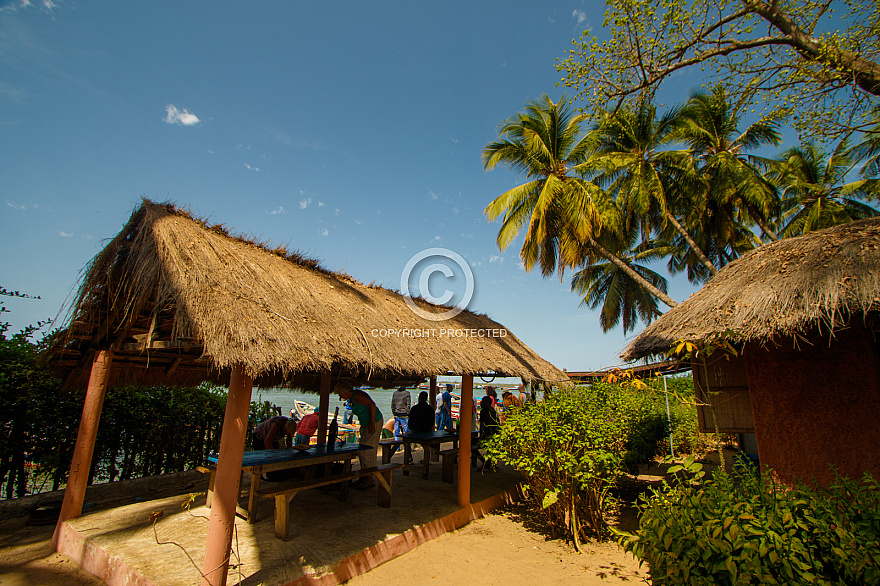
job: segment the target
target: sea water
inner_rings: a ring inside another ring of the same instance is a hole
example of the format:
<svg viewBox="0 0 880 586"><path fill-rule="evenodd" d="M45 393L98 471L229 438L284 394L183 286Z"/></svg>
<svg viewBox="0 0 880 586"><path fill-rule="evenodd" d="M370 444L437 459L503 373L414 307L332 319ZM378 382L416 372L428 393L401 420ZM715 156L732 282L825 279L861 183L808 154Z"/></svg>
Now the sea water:
<svg viewBox="0 0 880 586"><path fill-rule="evenodd" d="M288 416L296 400L301 401L318 408L320 399L318 394L304 392L298 389L260 388L255 387L252 392L252 402L259 402L267 401L281 409L282 415ZM393 394L395 389L369 388L362 389L372 398L385 421L392 417L391 404ZM515 378L498 378L490 383L498 387L499 398L503 389L510 387L511 392L520 381ZM345 410L343 401L335 393L331 393L328 412L331 416L338 406L340 421ZM473 395L477 404L485 394L485 387L488 383L475 380L475 386ZM460 380L438 380L438 393L442 393L446 382L456 383L455 395L460 393ZM409 388L412 406L417 403L419 392L423 389L413 387Z"/></svg>

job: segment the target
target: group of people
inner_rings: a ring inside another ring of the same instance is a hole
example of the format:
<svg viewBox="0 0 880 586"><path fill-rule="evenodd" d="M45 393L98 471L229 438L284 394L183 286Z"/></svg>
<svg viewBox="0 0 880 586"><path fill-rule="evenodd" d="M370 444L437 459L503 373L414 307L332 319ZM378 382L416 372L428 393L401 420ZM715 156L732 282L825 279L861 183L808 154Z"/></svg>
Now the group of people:
<svg viewBox="0 0 880 586"><path fill-rule="evenodd" d="M375 448L361 452L359 458L361 469L375 466L378 447L383 428L388 430L397 439L410 432L429 432L435 429L455 432L452 415L452 392L455 386L449 383L441 395L436 414L429 402L428 391L420 391L416 405L411 405L411 394L404 385L394 392L391 403L392 417L383 427L384 417L369 394L355 387L349 382L343 381L336 384L334 391L346 404L346 413L344 418L357 419L360 429L360 444ZM257 426L253 432L253 445L256 450L278 448L285 444L289 448L294 442L298 445L308 443L318 428L319 416L317 412L305 415L298 422L291 411L291 418L279 415L269 418ZM472 420L472 431L479 431L479 441L474 443L472 450L475 466L479 460L481 469L486 468L486 460L479 451L479 442L485 441L500 430L501 424L496 388L490 385L479 404L479 425L475 404ZM500 411L504 412L513 407L522 406L526 396L520 385L520 396L516 397L508 391L503 391ZM352 483L356 488L367 489L375 485L371 475Z"/></svg>

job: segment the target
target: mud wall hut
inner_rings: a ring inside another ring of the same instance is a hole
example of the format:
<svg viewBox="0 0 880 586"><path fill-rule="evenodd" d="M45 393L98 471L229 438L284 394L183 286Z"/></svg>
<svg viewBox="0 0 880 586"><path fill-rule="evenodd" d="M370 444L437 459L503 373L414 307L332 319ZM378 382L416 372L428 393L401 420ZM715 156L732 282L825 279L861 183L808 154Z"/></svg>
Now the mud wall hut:
<svg viewBox="0 0 880 586"><path fill-rule="evenodd" d="M629 344L620 357L628 361L665 353L679 340L697 341L721 335L735 342L741 352L739 360L747 385L761 465L771 467L782 480L816 480L827 485L835 477L829 465L848 477L859 478L866 471L880 479L880 459L876 451L880 436L880 219L867 219L762 246L724 267L704 288L649 326ZM705 369L701 363L693 365L696 370Z"/></svg>

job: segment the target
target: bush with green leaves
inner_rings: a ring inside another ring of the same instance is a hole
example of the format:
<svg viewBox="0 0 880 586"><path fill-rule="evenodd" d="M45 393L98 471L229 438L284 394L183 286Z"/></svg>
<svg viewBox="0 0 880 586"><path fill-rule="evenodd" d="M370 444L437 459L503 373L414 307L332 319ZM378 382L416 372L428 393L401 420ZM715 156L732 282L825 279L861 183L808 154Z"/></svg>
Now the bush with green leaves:
<svg viewBox="0 0 880 586"><path fill-rule="evenodd" d="M507 462L526 476L528 485L528 500L534 510L540 511L552 532L565 535L579 547L581 540L590 537L602 538L608 535L607 516L615 510L617 504L610 492L620 475L644 460L652 458L666 432L665 421L657 422L658 414L652 398L647 394L604 383L547 394L546 400L508 412L500 432L485 446L489 459Z"/></svg>
<svg viewBox="0 0 880 586"><path fill-rule="evenodd" d="M37 328L31 327L7 337L8 324L2 323L0 327L0 490L1 498L11 498L20 497L35 490L31 473L35 466L56 466L60 463L62 455L57 447L65 440L65 429L78 421L65 404L64 395L58 391L58 381L37 365L42 347L30 341Z"/></svg>
<svg viewBox="0 0 880 586"><path fill-rule="evenodd" d="M793 487L776 485L769 474L760 475L746 467L729 474L719 469L708 480L692 457L682 466L669 469L680 473L678 479L650 493L640 505L640 524L637 534L617 533L621 546L649 565L653 584L733 585L768 584L880 584L880 485L867 473L859 482L840 477L828 488L799 484Z"/></svg>

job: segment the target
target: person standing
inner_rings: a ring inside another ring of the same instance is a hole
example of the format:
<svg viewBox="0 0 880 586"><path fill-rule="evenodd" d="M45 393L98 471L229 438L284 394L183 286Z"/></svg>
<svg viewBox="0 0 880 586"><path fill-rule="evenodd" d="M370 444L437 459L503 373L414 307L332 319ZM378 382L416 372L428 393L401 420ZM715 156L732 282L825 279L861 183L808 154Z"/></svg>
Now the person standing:
<svg viewBox="0 0 880 586"><path fill-rule="evenodd" d="M411 407L411 395L405 386L402 386L392 394L391 407L394 419L394 436L396 440L402 439L400 437L408 432L408 420Z"/></svg>
<svg viewBox="0 0 880 586"><path fill-rule="evenodd" d="M439 406L439 412L437 416L437 430L440 431L445 430L451 432L455 432L452 416L452 398L451 393L454 388L454 384L446 384L446 389L441 396L441 403Z"/></svg>
<svg viewBox="0 0 880 586"><path fill-rule="evenodd" d="M359 453L359 460L361 469L371 468L376 466L378 448L383 421L383 416L373 400L365 391L354 389L351 383L343 381L336 384L334 390L343 400L351 400L352 410L360 426L360 437L359 444L369 445L372 449ZM366 489L375 486L372 475L362 478L351 485L357 488Z"/></svg>

